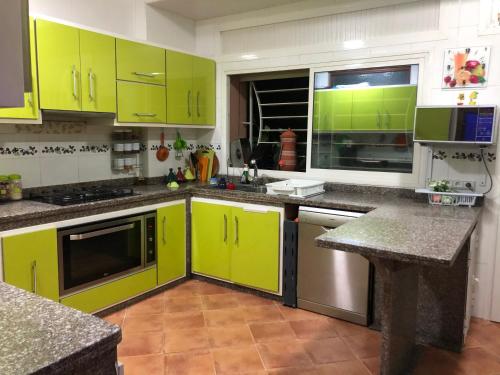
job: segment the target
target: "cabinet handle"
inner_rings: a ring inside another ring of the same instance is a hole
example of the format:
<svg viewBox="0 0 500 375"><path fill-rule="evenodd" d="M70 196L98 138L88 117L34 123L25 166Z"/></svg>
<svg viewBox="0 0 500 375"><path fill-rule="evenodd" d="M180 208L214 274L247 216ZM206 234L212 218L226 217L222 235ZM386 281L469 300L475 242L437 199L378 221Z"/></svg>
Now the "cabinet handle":
<svg viewBox="0 0 500 375"><path fill-rule="evenodd" d="M155 72L133 72L134 75L145 77L152 78L156 78L156 76L161 75L161 73Z"/></svg>
<svg viewBox="0 0 500 375"><path fill-rule="evenodd" d="M224 242L227 243L227 216L228 215L224 214Z"/></svg>
<svg viewBox="0 0 500 375"><path fill-rule="evenodd" d="M29 92L28 97L28 104L32 109L33 107L33 96L32 92Z"/></svg>
<svg viewBox="0 0 500 375"><path fill-rule="evenodd" d="M239 217L235 216L235 245L238 245L239 243L239 223L238 218Z"/></svg>
<svg viewBox="0 0 500 375"><path fill-rule="evenodd" d="M135 116L142 117L155 117L156 115L156 113L145 113L137 112L139 113L134 113Z"/></svg>
<svg viewBox="0 0 500 375"><path fill-rule="evenodd" d="M36 294L37 292L37 265L36 260L34 260L31 265L32 286L32 292Z"/></svg>
<svg viewBox="0 0 500 375"><path fill-rule="evenodd" d="M72 70L73 86L73 95L76 100L78 98L77 87L77 75L76 68L73 64Z"/></svg>
<svg viewBox="0 0 500 375"><path fill-rule="evenodd" d="M92 73L92 69L90 69L89 72L89 97L90 101L94 101L94 74Z"/></svg>
<svg viewBox="0 0 500 375"><path fill-rule="evenodd" d="M199 101L200 93L198 90L197 95L197 116L200 117Z"/></svg>
<svg viewBox="0 0 500 375"><path fill-rule="evenodd" d="M388 111L386 109L386 128L389 129L390 127L390 115Z"/></svg>
<svg viewBox="0 0 500 375"><path fill-rule="evenodd" d="M191 105L190 106L191 98L191 90L188 90L187 99L187 105L188 117L191 117L191 107L190 109Z"/></svg>
<svg viewBox="0 0 500 375"><path fill-rule="evenodd" d="M163 244L166 244L166 216L163 217L162 236L162 240Z"/></svg>
<svg viewBox="0 0 500 375"><path fill-rule="evenodd" d="M377 109L377 126L380 130L381 126L381 116L379 111Z"/></svg>

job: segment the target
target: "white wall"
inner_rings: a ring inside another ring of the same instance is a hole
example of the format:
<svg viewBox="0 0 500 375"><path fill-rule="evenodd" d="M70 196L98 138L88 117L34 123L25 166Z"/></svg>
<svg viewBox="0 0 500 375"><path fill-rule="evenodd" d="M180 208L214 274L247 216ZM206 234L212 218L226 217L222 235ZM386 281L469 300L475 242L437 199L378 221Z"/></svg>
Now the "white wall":
<svg viewBox="0 0 500 375"><path fill-rule="evenodd" d="M145 0L30 0L30 14L44 16L58 19L88 27L94 28L134 39L145 40L188 52L195 52L196 29L194 21L185 18L150 6Z"/></svg>
<svg viewBox="0 0 500 375"><path fill-rule="evenodd" d="M199 22L197 26L197 51L214 57L218 60L217 104L217 128L213 141L226 145L228 116L227 93L227 74L232 74L304 68L333 67L344 68L418 60L422 66L419 81L419 104L456 104L457 90L441 90L441 73L445 48L485 45L493 46L487 88L479 90L478 104L500 104L500 68L498 64L500 56L500 29L489 35L482 32L484 15L480 15L480 9L488 0L425 0L393 5L388 0L347 2L340 8L326 5L322 0L315 1L322 7L313 8L314 0L290 5L288 12L284 7ZM499 206L499 163L492 162L489 167L494 171L495 187L486 200L479 229L481 234L477 266L478 287L474 315L500 321L500 302L492 308L493 297L500 301L500 253L497 241ZM409 180L394 178L367 178L367 173L337 172L324 172L319 176L310 171L308 175L334 181L357 183L364 180L370 183L394 186L414 186L424 184L427 173L428 152L426 148L416 148L415 160L423 169L417 180L408 185ZM446 163L435 169L441 178L476 180L480 191L487 188L479 185L485 176L483 165L464 162ZM366 48L354 50L344 50L341 41L348 39L364 39ZM248 61L240 58L245 54L255 54L259 59ZM307 20L300 19L300 13L309 16ZM489 152L498 153L498 147L492 147ZM386 5L383 9L367 9L381 6ZM283 173L268 172L283 177ZM495 274L495 262L498 270Z"/></svg>

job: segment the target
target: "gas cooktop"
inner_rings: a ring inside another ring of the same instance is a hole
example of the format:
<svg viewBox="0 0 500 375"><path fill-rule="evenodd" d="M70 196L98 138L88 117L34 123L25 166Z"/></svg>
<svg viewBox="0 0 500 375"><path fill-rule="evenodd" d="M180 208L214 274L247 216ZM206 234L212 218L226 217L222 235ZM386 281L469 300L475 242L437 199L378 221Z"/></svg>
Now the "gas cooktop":
<svg viewBox="0 0 500 375"><path fill-rule="evenodd" d="M125 188L105 187L99 186L95 187L74 189L69 191L60 191L56 190L44 192L45 191L30 195L30 200L32 200L55 205L67 206L105 200L113 199L135 195L133 188Z"/></svg>

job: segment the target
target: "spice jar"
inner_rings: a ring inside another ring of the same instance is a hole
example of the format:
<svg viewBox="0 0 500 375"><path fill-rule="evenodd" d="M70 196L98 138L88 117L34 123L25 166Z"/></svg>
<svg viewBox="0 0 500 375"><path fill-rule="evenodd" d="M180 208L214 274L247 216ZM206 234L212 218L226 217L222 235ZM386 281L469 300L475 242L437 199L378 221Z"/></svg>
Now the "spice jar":
<svg viewBox="0 0 500 375"><path fill-rule="evenodd" d="M8 176L0 175L0 202L3 202L9 200L9 180Z"/></svg>
<svg viewBox="0 0 500 375"><path fill-rule="evenodd" d="M11 200L21 200L22 198L22 184L21 175L17 174L12 174L8 176L9 182L9 195Z"/></svg>

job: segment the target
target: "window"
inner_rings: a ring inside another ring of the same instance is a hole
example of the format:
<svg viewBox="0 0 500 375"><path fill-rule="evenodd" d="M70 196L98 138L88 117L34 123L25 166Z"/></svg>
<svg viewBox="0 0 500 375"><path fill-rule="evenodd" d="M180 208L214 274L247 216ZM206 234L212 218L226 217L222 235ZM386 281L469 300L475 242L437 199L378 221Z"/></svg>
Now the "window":
<svg viewBox="0 0 500 375"><path fill-rule="evenodd" d="M412 173L413 165L413 129L417 87L418 65L406 65L389 67L358 70L317 72L314 78L314 95L312 127L311 168L382 171L387 172Z"/></svg>

